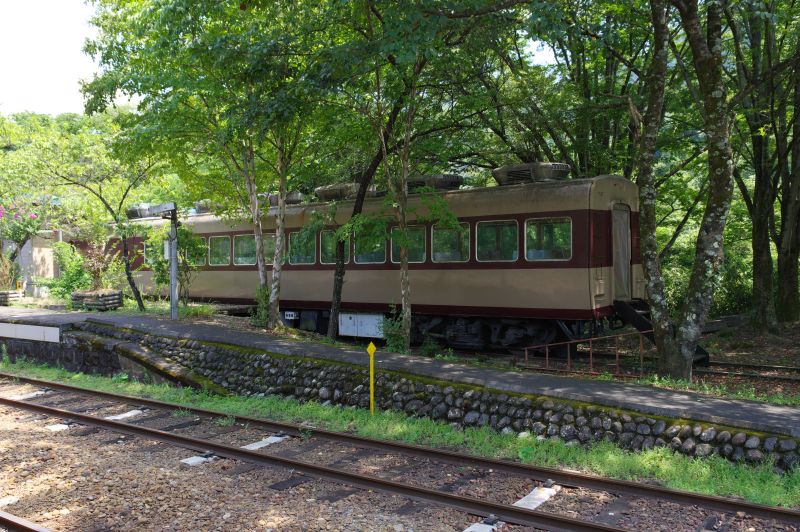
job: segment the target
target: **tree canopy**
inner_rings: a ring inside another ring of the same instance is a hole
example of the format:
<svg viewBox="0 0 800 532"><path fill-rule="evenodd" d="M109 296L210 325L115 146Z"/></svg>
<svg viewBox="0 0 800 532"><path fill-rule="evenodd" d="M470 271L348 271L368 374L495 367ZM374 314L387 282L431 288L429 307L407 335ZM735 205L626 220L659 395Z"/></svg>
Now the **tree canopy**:
<svg viewBox="0 0 800 532"><path fill-rule="evenodd" d="M800 319L800 119L800 14L794 2L691 0L561 1L415 0L196 2L185 0L95 0L97 34L85 47L102 69L83 85L88 116L19 114L0 118L0 182L20 202L56 198L81 216L118 218L124 208L140 201L174 199L186 207L202 199L227 218L252 221L258 242L265 196L276 193L281 211L287 192L297 190L311 196L318 185L356 183L356 218L370 185L395 192L396 219L402 220L404 182L411 174L458 173L467 177L467 186L491 185L489 170L508 163L542 161L568 162L573 178L615 173L639 183L642 193L642 238L650 303L654 306L661 351L677 359L689 357L708 315L751 311L756 328L775 330L780 322ZM276 323L284 245L279 239L277 250L258 250L261 283L266 287L268 263L272 262L270 322ZM334 301L344 279L344 241L338 239ZM135 97L136 109L116 109L119 95Z"/></svg>

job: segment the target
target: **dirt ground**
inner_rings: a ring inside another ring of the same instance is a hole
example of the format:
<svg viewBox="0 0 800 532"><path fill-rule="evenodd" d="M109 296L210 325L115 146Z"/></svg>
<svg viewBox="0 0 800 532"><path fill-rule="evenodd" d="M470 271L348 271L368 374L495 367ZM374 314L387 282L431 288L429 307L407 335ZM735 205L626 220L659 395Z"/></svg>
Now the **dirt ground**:
<svg viewBox="0 0 800 532"><path fill-rule="evenodd" d="M704 337L702 343L711 353L712 361L724 362L788 366L800 367L800 323L793 323L784 326L780 334L756 334L748 324L738 328L724 330Z"/></svg>

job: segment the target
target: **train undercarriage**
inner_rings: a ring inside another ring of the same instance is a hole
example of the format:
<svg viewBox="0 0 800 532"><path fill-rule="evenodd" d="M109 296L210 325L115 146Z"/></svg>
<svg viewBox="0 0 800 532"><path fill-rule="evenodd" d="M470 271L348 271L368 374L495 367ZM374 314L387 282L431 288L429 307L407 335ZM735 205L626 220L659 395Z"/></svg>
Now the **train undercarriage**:
<svg viewBox="0 0 800 532"><path fill-rule="evenodd" d="M597 336L605 327L605 322L596 320L560 320L424 315L413 315L412 320L411 343L417 346L427 340L432 340L445 347L467 350L511 350ZM296 328L323 333L327 332L329 312L318 310L285 310L283 314L285 324ZM340 319L340 333L344 336L375 337L375 327L371 328L372 333L358 334L343 332L342 323ZM382 321L382 314L358 314L355 316L374 317L374 320Z"/></svg>

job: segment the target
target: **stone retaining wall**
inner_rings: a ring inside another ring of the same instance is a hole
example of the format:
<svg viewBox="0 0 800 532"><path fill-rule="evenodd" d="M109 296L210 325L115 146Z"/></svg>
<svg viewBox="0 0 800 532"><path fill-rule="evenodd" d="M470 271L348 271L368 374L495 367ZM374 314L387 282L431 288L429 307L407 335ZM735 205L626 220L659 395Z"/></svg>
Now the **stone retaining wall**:
<svg viewBox="0 0 800 532"><path fill-rule="evenodd" d="M519 433L538 438L562 439L569 445L586 445L601 440L613 442L624 449L639 450L665 446L687 455L698 457L719 455L735 461L759 462L770 456L781 471L797 466L800 462L797 440L781 436L741 431L731 428L642 415L634 412L531 395L513 395L472 386L433 381L412 375L381 371L376 378L376 402L378 407L448 422L456 426L490 427L504 433ZM280 395L304 401L313 400L323 404L366 408L369 404L368 369L327 361L272 354L266 352L142 334L87 322L80 327L92 333L138 343L157 353L169 363L185 367L234 394L250 396Z"/></svg>
<svg viewBox="0 0 800 532"><path fill-rule="evenodd" d="M3 338L0 341L5 347L12 363L18 358L23 358L55 367L62 367L70 371L77 372L95 373L110 376L123 370L118 356L111 356L110 351L89 342L84 337L67 333L61 333L61 343L42 342L30 340Z"/></svg>

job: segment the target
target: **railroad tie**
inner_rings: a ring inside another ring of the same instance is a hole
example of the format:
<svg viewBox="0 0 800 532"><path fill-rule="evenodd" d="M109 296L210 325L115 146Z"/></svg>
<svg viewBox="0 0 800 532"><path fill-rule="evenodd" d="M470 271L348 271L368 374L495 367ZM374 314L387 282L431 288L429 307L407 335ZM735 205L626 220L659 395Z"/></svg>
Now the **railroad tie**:
<svg viewBox="0 0 800 532"><path fill-rule="evenodd" d="M284 434L277 434L247 445L241 446L242 449L254 451L265 447L279 443L289 438L289 436ZM191 467L200 465L207 462L213 461L220 458L213 453L206 453L202 455L196 455L179 461L183 464Z"/></svg>
<svg viewBox="0 0 800 532"><path fill-rule="evenodd" d="M513 506L516 506L531 510L535 510L561 490L561 486L557 485L551 480L548 479L543 486L539 486L535 488L525 496L514 503ZM493 516L489 516L480 523L474 523L463 532L493 532L503 527L504 523Z"/></svg>
<svg viewBox="0 0 800 532"><path fill-rule="evenodd" d="M50 393L50 390L39 390L25 394L21 394L9 397L9 399L16 401L21 401L30 399L44 395Z"/></svg>
<svg viewBox="0 0 800 532"><path fill-rule="evenodd" d="M147 409L136 409L120 414L111 416L107 416L103 419L114 420L122 420L138 416L144 413ZM49 425L44 427L52 432L60 432L80 425L81 424L70 421L65 421L67 422Z"/></svg>

